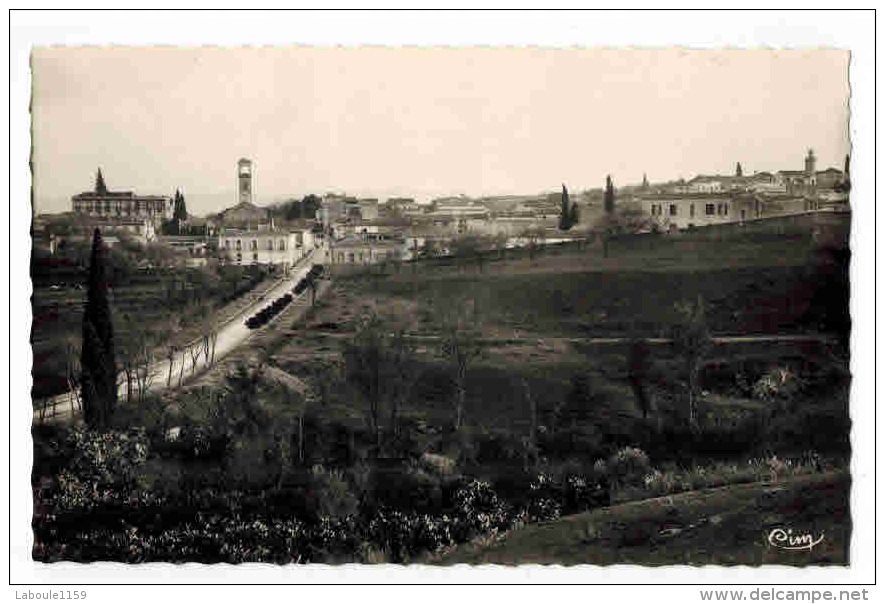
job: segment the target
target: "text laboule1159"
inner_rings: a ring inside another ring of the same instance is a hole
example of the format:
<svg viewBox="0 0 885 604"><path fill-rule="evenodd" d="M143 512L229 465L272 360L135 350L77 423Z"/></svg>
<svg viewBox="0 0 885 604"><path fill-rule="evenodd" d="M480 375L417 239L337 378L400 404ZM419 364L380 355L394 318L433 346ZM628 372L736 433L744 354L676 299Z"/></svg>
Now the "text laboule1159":
<svg viewBox="0 0 885 604"><path fill-rule="evenodd" d="M15 596L15 600L85 600L88 593L84 590L45 590L33 591L29 590L20 592L16 589Z"/></svg>

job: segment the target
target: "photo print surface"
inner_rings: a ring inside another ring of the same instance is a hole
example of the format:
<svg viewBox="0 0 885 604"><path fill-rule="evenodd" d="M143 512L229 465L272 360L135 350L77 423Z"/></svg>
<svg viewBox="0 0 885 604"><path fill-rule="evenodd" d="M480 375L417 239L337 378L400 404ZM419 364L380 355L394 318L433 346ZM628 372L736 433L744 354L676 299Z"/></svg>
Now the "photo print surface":
<svg viewBox="0 0 885 604"><path fill-rule="evenodd" d="M407 47L44 47L32 50L32 249L33 561L342 564L847 565L851 532L849 391L851 176L847 50Z"/></svg>

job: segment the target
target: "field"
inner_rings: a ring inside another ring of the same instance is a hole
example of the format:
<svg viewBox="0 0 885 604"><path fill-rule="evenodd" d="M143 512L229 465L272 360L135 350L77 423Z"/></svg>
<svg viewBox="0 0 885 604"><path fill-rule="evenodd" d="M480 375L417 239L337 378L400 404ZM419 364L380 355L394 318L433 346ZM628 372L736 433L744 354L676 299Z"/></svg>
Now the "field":
<svg viewBox="0 0 885 604"><path fill-rule="evenodd" d="M710 352L704 387L720 409L728 400L739 406L750 396L735 383L735 367L747 372L743 379L758 379L768 367L778 365L804 367L812 381L831 371L844 375L845 359L833 363L832 356L845 334L847 318L847 271L839 252L813 249L807 241L767 240L730 246L725 241L698 255L695 242L655 242L657 264L650 271L647 250L612 250L609 258L600 258L599 250L574 250L531 260L524 258L488 263L483 270L438 266L417 275L407 268L397 275L340 276L307 325L296 325L274 356L276 365L307 379L333 361L340 361L341 344L353 336L361 316L376 313L386 318L389 326L408 330L418 361L418 378L410 399L416 404L403 410L423 416L428 423L444 424L450 415L451 383L437 340L446 315L469 304L476 316L484 353L467 371L467 422L477 430L503 430L526 434L530 420L522 380L526 381L540 411L551 411L567 399L577 380L587 380L597 397L611 407L610 414L634 417L639 414L627 378L628 341L593 344L593 338L663 337L676 318L675 303L704 297L710 330L715 335L782 334L815 334L823 336L819 342L738 342L717 344ZM670 345L652 346L660 411L673 413L679 363ZM353 415L349 394L341 392L339 405Z"/></svg>
<svg viewBox="0 0 885 604"><path fill-rule="evenodd" d="M35 557L45 560L72 559L373 562L414 562L491 534L507 535L514 545L495 558L558 562L765 563L774 560L747 540L753 523L783 518L789 503L819 483L833 490L828 500L810 498L801 520L834 536L815 562L845 564L849 414L847 251L815 245L811 237L761 237L714 241L662 237L613 242L605 255L598 245L570 245L539 252L510 251L467 263L447 258L335 277L314 308L287 311L191 388L120 418L120 427L142 425L143 441L146 447L108 488L107 502L136 498L135 510L114 507L87 530L79 526L87 511L80 503L67 510L67 525L42 522ZM784 340L722 339L706 348L697 368L696 414L690 418L685 353L667 340L641 340L668 337L681 317L676 305L701 301L712 336L779 335ZM79 500L76 480L59 487L50 477L75 459L89 437L62 438L38 432L34 482L45 484L50 508ZM472 351L461 375L453 356L451 334ZM669 525L652 504L642 501L662 496L675 500ZM483 546L451 558L432 558L434 562L486 560ZM121 518L138 529L137 540L116 529ZM648 346L641 374L636 370L636 346ZM532 531L544 531L536 555L531 558ZM722 549L710 549L721 528L727 541ZM770 507L761 504L767 489L774 489ZM64 549L86 539L92 548ZM817 521L837 513L825 527ZM731 506L748 513L729 515Z"/></svg>

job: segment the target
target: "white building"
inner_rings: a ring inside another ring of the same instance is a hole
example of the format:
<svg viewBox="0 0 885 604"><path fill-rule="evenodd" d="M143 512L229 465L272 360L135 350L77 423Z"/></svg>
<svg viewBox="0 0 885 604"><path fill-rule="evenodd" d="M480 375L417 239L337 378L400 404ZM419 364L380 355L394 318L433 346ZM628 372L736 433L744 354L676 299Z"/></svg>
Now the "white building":
<svg viewBox="0 0 885 604"><path fill-rule="evenodd" d="M762 207L760 200L754 196L741 195L737 196L726 193L717 194L651 195L639 199L644 216L650 216L654 225L663 231L734 222L761 217Z"/></svg>
<svg viewBox="0 0 885 604"><path fill-rule="evenodd" d="M219 249L227 254L230 261L241 265L264 264L280 265L285 267L293 265L306 255L315 245L313 234L309 230L301 231L288 231L267 229L261 230L224 229L219 235Z"/></svg>

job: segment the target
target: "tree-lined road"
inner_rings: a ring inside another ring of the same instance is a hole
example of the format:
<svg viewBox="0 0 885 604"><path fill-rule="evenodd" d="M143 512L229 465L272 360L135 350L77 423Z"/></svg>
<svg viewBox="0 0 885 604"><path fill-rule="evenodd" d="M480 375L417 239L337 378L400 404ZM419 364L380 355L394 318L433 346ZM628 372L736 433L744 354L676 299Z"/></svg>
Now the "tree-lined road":
<svg viewBox="0 0 885 604"><path fill-rule="evenodd" d="M206 354L203 338L199 338L182 347L172 358L171 367L169 357L154 359L138 380L133 379L131 386L134 398L139 398L139 389L142 385L146 392L161 392L167 388L167 379L172 387L177 386L181 377L182 382L199 373L209 365L225 356L248 339L255 331L245 326L245 320L276 299L292 292L293 287L308 273L313 265L312 254L303 259L291 269L289 276L267 291L264 296L221 325L216 333L214 345L210 345L210 354ZM69 423L82 415L78 405L78 396L73 392L66 392L49 399L34 410L34 423ZM125 372L121 372L118 376L118 404L126 404L128 396L128 386ZM307 289L295 299L311 295Z"/></svg>

